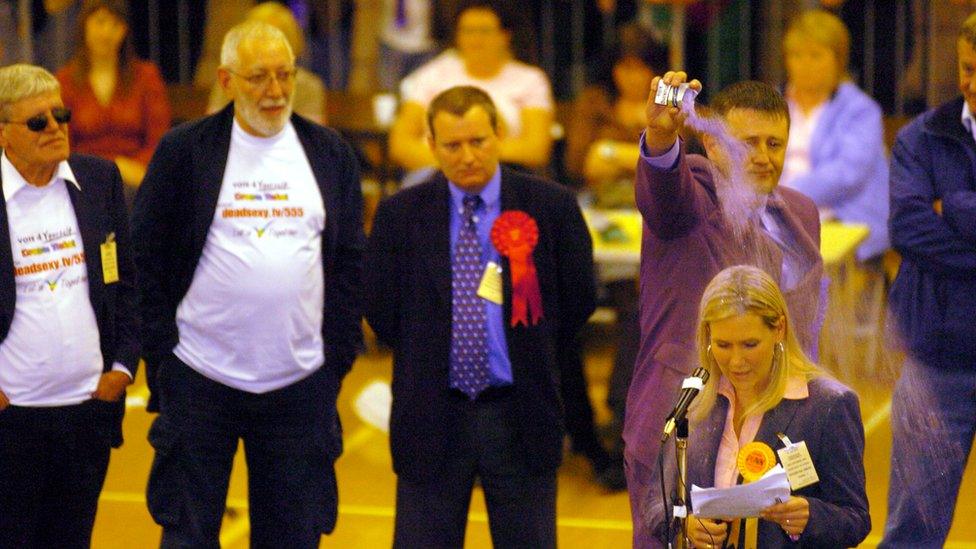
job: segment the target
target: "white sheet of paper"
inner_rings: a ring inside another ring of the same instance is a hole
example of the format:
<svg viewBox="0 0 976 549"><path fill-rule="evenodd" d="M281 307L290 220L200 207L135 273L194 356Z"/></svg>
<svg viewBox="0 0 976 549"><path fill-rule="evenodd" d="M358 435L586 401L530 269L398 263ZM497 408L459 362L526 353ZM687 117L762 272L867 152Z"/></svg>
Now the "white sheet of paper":
<svg viewBox="0 0 976 549"><path fill-rule="evenodd" d="M716 488L703 488L693 485L691 489L691 501L695 516L706 518L738 518L758 516L761 510L780 501L786 501L790 496L790 487L786 472L778 463L757 481L722 489Z"/></svg>

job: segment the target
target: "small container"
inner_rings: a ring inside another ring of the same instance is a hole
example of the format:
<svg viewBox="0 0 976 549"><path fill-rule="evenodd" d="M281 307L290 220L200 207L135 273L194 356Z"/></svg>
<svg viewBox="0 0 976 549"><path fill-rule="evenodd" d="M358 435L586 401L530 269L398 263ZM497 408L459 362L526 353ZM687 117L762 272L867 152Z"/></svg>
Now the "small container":
<svg viewBox="0 0 976 549"><path fill-rule="evenodd" d="M694 104L694 99L697 93L695 90L689 88L689 83L683 83L676 86L667 85L663 80L660 80L657 88L655 94L654 102L659 105L681 108L686 100L691 102L689 106Z"/></svg>

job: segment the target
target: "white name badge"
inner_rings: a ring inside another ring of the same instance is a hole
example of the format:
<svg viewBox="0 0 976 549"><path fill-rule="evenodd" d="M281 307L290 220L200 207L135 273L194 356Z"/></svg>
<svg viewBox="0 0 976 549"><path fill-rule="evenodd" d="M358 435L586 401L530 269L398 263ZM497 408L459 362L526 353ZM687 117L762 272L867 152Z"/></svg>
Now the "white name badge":
<svg viewBox="0 0 976 549"><path fill-rule="evenodd" d="M819 478L811 458L807 447L805 441L801 441L797 443L788 443L785 448L777 450L780 461L786 471L789 482L793 491L812 485L819 482Z"/></svg>
<svg viewBox="0 0 976 549"><path fill-rule="evenodd" d="M494 262L489 261L487 264L478 288L477 295L489 301L499 305L503 303L503 288L502 284L501 267Z"/></svg>

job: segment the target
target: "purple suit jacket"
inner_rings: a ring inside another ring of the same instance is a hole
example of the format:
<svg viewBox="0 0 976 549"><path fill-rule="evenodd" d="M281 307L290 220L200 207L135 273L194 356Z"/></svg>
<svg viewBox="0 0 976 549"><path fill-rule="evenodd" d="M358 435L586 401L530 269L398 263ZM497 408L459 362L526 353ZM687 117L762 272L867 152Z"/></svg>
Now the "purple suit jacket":
<svg viewBox="0 0 976 549"><path fill-rule="evenodd" d="M871 524L865 487L865 475L863 462L864 432L856 394L844 385L830 378L817 378L808 382L809 398L797 400L782 400L778 406L764 415L760 428L754 440L762 442L775 450L783 447L776 434L783 433L794 443L806 442L820 482L793 492L795 496L807 498L811 516L798 544L791 541L778 524L759 519L758 546L765 548L805 546L821 548L857 546L869 533ZM729 403L723 396L719 396L710 414L698 424L691 426L688 442L688 486L714 487L715 462L727 418ZM661 544L664 536L663 510L659 489L647 504L648 528ZM673 489L674 467L673 453L668 452L666 470L669 492Z"/></svg>
<svg viewBox="0 0 976 549"><path fill-rule="evenodd" d="M637 204L644 220L640 276L640 306L641 340L627 401L624 434L626 459L639 461L647 467L655 467L660 432L684 377L690 374L697 362L694 350L694 336L700 299L709 281L722 269L736 264L752 264L763 268L779 282L781 275L782 253L776 243L764 232L757 231L746 246L735 240L718 202L710 161L698 155L686 155L682 148L676 168L668 170L655 169L643 160L639 162L636 179ZM791 189L778 188L769 196L769 208L777 213L785 229L792 234L809 267L797 287L785 294L797 336L806 351L814 356L821 321L818 317L823 269L820 253L820 224L816 205L807 197ZM630 486L631 492L652 487Z"/></svg>

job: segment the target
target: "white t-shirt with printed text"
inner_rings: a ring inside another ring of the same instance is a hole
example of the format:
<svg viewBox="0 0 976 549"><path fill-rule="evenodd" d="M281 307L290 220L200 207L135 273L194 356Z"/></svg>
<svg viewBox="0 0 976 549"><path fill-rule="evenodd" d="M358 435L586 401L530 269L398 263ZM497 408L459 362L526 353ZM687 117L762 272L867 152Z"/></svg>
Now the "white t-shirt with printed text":
<svg viewBox="0 0 976 549"><path fill-rule="evenodd" d="M180 339L173 353L197 372L222 384L251 393L262 393L285 387L311 374L324 363L322 328L324 281L322 262L322 237L326 214L319 188L294 128L290 123L275 136L264 138L249 135L234 121L227 163L216 208L204 248L188 292L178 306L176 320Z"/></svg>
<svg viewBox="0 0 976 549"><path fill-rule="evenodd" d="M16 290L15 310L9 331L0 346L0 388L14 406L62 406L82 403L96 389L103 367L98 328L89 293L88 275L83 244L76 215L66 185L80 186L66 161L60 163L54 176L47 185L39 187L27 183L4 154L1 163Z"/></svg>

